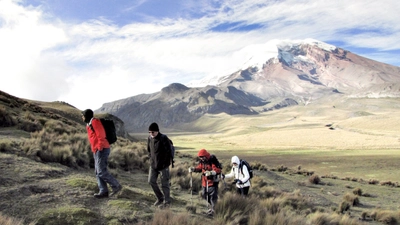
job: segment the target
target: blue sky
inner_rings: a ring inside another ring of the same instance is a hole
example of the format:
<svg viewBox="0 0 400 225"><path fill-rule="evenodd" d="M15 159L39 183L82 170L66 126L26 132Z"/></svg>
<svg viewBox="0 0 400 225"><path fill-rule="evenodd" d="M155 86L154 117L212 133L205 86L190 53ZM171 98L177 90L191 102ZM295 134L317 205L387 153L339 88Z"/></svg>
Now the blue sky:
<svg viewBox="0 0 400 225"><path fill-rule="evenodd" d="M0 90L22 98L45 101L65 101L83 110L87 108L98 109L104 103L144 93L153 93L173 82L186 84L209 77L227 75L239 69L252 57L264 61L269 59L274 51L270 49L275 40L302 40L310 38L343 48L359 55L396 66L400 66L400 2L396 0L337 0L333 1L319 0L228 0L92 0L0 0L0 73L1 79Z"/></svg>

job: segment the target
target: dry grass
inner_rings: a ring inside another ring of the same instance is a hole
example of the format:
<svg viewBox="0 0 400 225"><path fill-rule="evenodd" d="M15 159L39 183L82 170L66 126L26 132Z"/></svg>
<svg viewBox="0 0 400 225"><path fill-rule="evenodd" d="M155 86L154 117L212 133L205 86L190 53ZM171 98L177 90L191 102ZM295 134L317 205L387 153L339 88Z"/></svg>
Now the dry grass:
<svg viewBox="0 0 400 225"><path fill-rule="evenodd" d="M47 104L0 98L0 102L6 102L10 108L0 108L0 121L10 127L0 129L0 135L7 138L0 139L0 176L1 221L12 221L16 224L35 221L45 224L59 223L70 224L91 224L96 223L119 224L269 224L361 224L370 220L385 224L398 224L399 217L397 201L400 197L396 194L397 182L400 173L396 170L400 154L397 147L399 138L396 129L400 123L400 117L394 113L398 103L389 99L384 106L382 102L371 100L356 101L349 99L344 102L329 102L335 105L334 109L328 105L302 106L274 111L253 117L218 115L207 115L187 127L195 127L199 133L170 134L177 149L175 168L171 168L171 179L173 203L169 210L159 210L152 207L155 197L147 182L148 159L145 144L141 142L133 143L122 138L112 148L110 159L110 170L124 186L118 197L99 201L91 196L98 191L92 167L92 157L83 126L79 121L79 112L62 102ZM190 177L186 169L193 164L196 153L201 148L206 148L224 163L224 172L228 172L232 154L248 160L255 170L249 195L246 199L235 194L235 187L227 183L220 183L220 196L214 220L200 215L205 202L197 196L200 189L200 176L192 176L194 194L190 189ZM185 208L188 204L199 209L197 213L187 214ZM342 197L341 193L357 185L351 192ZM33 131L28 137L20 138L28 131Z"/></svg>

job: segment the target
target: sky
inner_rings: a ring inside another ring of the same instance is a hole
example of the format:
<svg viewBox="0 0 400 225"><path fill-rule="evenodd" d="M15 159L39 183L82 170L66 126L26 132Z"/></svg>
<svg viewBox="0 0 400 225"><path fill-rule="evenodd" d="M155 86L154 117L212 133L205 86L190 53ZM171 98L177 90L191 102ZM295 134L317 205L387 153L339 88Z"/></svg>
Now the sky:
<svg viewBox="0 0 400 225"><path fill-rule="evenodd" d="M262 62L269 60L272 44L279 40L302 40L310 38L333 45L374 60L400 67L400 0L334 0L182 0L0 0L0 90L20 98L50 102L55 101L64 101L82 110L89 108L96 110L106 103L145 93L155 93L172 83L181 83L187 85L199 80L211 77L228 75L240 69L254 56L266 55Z"/></svg>

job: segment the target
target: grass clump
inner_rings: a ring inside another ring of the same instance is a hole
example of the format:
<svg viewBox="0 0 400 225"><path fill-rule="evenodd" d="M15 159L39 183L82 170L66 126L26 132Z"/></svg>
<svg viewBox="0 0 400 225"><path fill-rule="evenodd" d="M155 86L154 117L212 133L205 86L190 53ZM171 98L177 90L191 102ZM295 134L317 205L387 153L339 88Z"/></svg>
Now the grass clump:
<svg viewBox="0 0 400 225"><path fill-rule="evenodd" d="M91 191L95 192L98 191L98 186L96 182L94 181L88 181L87 179L81 178L73 178L66 181L67 184L73 187L78 187Z"/></svg>
<svg viewBox="0 0 400 225"><path fill-rule="evenodd" d="M42 217L38 219L37 225L57 225L61 224L66 225L84 225L101 224L99 217L96 213L88 209L82 208L77 208L61 207L59 208L51 209L44 212Z"/></svg>
<svg viewBox="0 0 400 225"><path fill-rule="evenodd" d="M4 215L0 212L0 224L3 225L24 225L25 223L25 221L21 219L18 219ZM33 225L36 223L32 222L30 223L29 224L29 225Z"/></svg>
<svg viewBox="0 0 400 225"><path fill-rule="evenodd" d="M353 194L358 196L362 196L363 194L363 192L361 188L354 188L353 190Z"/></svg>
<svg viewBox="0 0 400 225"><path fill-rule="evenodd" d="M316 174L314 174L310 176L308 180L311 184L320 184L321 180L321 178Z"/></svg>
<svg viewBox="0 0 400 225"><path fill-rule="evenodd" d="M388 210L382 210L378 209L371 212L370 217L375 221L381 222L382 224L391 225L397 225L400 218L400 214L397 210L397 212Z"/></svg>
<svg viewBox="0 0 400 225"><path fill-rule="evenodd" d="M351 206L358 206L360 205L360 201L358 196L350 193L346 193L343 198L343 200L349 203L350 203Z"/></svg>

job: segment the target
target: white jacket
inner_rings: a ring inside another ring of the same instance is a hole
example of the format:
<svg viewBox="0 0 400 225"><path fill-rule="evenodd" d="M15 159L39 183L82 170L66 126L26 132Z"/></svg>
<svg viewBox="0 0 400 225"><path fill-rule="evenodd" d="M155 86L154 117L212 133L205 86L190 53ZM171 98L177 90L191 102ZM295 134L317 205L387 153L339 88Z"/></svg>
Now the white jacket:
<svg viewBox="0 0 400 225"><path fill-rule="evenodd" d="M239 170L240 160L237 156L233 156L231 160L232 166L231 172L230 173L225 175L225 178L233 178L241 180L245 184L237 184L235 185L239 188L247 187L250 186L250 177L248 169L245 165L243 165L241 170L240 168ZM235 163L238 165L234 166L233 167L233 163Z"/></svg>

